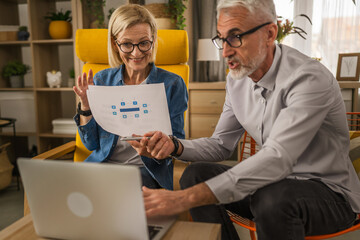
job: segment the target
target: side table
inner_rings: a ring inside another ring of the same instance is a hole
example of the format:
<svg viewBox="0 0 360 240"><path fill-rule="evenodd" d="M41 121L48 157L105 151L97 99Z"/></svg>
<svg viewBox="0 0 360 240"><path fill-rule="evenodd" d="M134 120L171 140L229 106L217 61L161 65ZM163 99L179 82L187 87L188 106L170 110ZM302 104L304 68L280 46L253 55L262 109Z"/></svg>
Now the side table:
<svg viewBox="0 0 360 240"><path fill-rule="evenodd" d="M0 128L8 127L12 127L13 129L13 142L14 156L15 160L11 163L14 165L14 173L17 179L17 189L20 190L19 172L18 169L17 164L17 160L16 141L16 129L15 125L16 119L14 118L0 118Z"/></svg>

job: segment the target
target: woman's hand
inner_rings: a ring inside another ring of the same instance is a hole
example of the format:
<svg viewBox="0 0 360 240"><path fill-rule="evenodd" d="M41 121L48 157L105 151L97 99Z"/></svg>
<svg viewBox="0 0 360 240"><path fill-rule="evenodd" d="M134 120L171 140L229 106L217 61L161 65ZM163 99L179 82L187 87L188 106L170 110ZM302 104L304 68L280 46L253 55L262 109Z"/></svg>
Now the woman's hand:
<svg viewBox="0 0 360 240"><path fill-rule="evenodd" d="M153 156L148 152L146 147L148 138L144 137L140 141L138 140L131 141L127 141L137 152L139 155L151 158L153 158ZM141 135L136 135L134 134L131 136L135 137L139 137Z"/></svg>
<svg viewBox="0 0 360 240"><path fill-rule="evenodd" d="M91 68L88 73L88 78L85 72L77 78L77 86L74 86L73 89L74 91L80 99L82 108L82 110L88 110L90 109L89 104L87 97L87 90L89 85L94 85L93 80L93 72Z"/></svg>

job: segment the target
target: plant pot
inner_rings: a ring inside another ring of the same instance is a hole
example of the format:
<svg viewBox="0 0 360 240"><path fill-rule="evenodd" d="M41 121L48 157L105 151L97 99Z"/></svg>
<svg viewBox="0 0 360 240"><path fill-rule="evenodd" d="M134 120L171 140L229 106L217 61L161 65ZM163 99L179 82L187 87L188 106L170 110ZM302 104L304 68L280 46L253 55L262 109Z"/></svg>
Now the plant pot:
<svg viewBox="0 0 360 240"><path fill-rule="evenodd" d="M17 33L18 39L19 40L24 41L28 40L29 36L30 36L29 32L25 31L20 31Z"/></svg>
<svg viewBox="0 0 360 240"><path fill-rule="evenodd" d="M23 88L24 86L24 76L22 75L17 75L15 76L11 76L10 79L10 87L13 88Z"/></svg>
<svg viewBox="0 0 360 240"><path fill-rule="evenodd" d="M71 38L72 34L72 26L70 22L64 21L51 21L49 25L49 33L51 38L54 39L64 39Z"/></svg>

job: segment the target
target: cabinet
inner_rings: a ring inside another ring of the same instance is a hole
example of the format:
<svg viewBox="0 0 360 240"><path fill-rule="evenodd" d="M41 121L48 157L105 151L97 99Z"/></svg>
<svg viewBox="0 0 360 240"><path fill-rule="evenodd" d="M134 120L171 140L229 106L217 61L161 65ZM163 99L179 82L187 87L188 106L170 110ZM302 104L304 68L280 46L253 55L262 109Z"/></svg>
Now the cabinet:
<svg viewBox="0 0 360 240"><path fill-rule="evenodd" d="M358 110L358 106L357 108L358 102L358 90L360 87L360 82L358 81L338 81L340 88L344 89L348 89L351 90L351 96L352 94L351 102L352 100L351 109L352 112L357 112Z"/></svg>
<svg viewBox="0 0 360 240"><path fill-rule="evenodd" d="M22 142L27 146L23 146L22 150L18 150L18 156L25 155L27 150L32 146L29 145L36 145L39 153L43 152L69 141L75 139L75 134L52 134L52 120L59 118L72 118L76 110L76 99L74 94L72 88L67 86L70 69L79 64L75 55L74 44L75 29L79 28L76 16L77 8L81 0L4 0L0 2L0 26L13 26L26 25L30 34L29 40L25 41L0 41L0 70L9 60L19 60L31 66L31 72L25 75L25 88L10 88L6 80L0 75L0 98L4 98L26 95L31 97L21 98L27 104L33 106L33 110L28 108L28 111L34 111L34 121L29 121L24 124L35 124L25 131L21 131L21 125L17 132L17 142ZM49 21L43 18L51 12L60 10L71 10L73 19L72 22L73 33L71 39L51 39L48 32ZM53 70L61 71L62 75L62 86L59 88L49 88L46 79L46 72ZM11 133L7 132L0 132L1 141L6 141L6 138L11 138ZM79 67L75 67L75 74L79 74ZM17 124L22 123L17 120Z"/></svg>
<svg viewBox="0 0 360 240"><path fill-rule="evenodd" d="M214 131L217 123L220 116L225 99L225 82L213 82L211 83L189 83L189 105L187 123L187 132L186 136L191 139L194 138L206 137L210 137Z"/></svg>
<svg viewBox="0 0 360 240"><path fill-rule="evenodd" d="M187 115L185 128L186 132L186 136L188 139L192 139L204 137L209 137L213 134L221 113L224 104L226 92L225 91L225 82L197 83L191 82L188 89L189 91L189 106ZM240 144L237 148L233 155L230 159L238 159Z"/></svg>

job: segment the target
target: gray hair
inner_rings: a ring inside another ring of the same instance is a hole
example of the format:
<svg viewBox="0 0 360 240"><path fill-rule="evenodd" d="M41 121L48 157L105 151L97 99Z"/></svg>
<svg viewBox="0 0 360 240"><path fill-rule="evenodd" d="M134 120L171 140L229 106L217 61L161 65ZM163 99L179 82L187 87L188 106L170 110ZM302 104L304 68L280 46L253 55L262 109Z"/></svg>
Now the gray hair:
<svg viewBox="0 0 360 240"><path fill-rule="evenodd" d="M260 21L270 21L276 23L277 19L277 17L275 7L273 0L219 0L218 4L217 5L217 19L219 19L220 11L227 8L238 7L243 7L247 9L251 14L256 19Z"/></svg>
<svg viewBox="0 0 360 240"><path fill-rule="evenodd" d="M149 24L153 38L153 46L152 50L151 61L154 62L156 57L157 43L156 45L157 35L157 25L154 17L145 7L135 4L127 4L119 7L113 12L109 21L108 32L108 55L109 65L112 67L119 67L123 62L118 54L115 50L112 45L112 39L120 33L128 28L133 26L137 24L145 23Z"/></svg>

